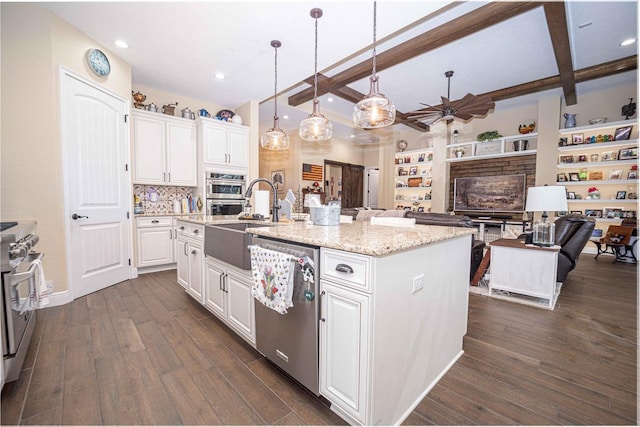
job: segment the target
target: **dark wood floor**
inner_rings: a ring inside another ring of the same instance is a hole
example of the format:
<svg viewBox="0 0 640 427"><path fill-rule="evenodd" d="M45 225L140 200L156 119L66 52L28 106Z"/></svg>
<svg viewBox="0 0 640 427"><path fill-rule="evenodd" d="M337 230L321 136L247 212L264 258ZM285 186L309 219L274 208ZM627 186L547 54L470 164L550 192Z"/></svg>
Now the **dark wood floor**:
<svg viewBox="0 0 640 427"><path fill-rule="evenodd" d="M1 403L2 424L280 424L311 425L344 424L326 405L290 380L188 296L175 281L175 271L145 275L60 306L38 311L38 325L19 381L5 385ZM406 420L405 424L466 425L636 424L637 274L635 266L614 264L604 257L597 261L586 255L565 283L555 312L471 294L468 332L464 344L465 353Z"/></svg>

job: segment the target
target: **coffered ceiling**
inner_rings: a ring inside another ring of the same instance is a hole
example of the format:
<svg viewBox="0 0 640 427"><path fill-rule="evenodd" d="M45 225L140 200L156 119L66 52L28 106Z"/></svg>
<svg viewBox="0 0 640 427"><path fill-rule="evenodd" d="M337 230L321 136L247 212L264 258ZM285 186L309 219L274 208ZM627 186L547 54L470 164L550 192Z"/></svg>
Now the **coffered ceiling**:
<svg viewBox="0 0 640 427"><path fill-rule="evenodd" d="M133 84L150 86L234 108L250 100L260 100L261 129L271 126L273 117L274 53L269 41L276 38L283 43L278 53L278 107L282 128L293 133L310 109L312 94L314 23L308 12L314 7L321 7L325 13L319 20L318 66L321 74L319 88L321 109L334 123L337 135L345 137L355 132L350 125L353 106L368 91L373 31L373 3L368 1L264 1L157 2L99 2L39 3L108 48L133 66ZM491 95L498 109L505 100L526 102L528 95L544 90L558 91L569 106L575 104L581 95L606 85L628 84L637 81L637 43L623 47L619 44L625 39L637 36L637 2L455 2L378 0L377 21L377 61L381 91L393 100L399 112L405 113L422 107L421 103L439 105L441 96L447 96L446 70L452 70L451 99L460 99L467 93ZM428 127L419 122L407 122L400 113L397 124L426 131ZM125 39L131 47L123 51L112 44L115 39ZM222 81L214 78L215 72L224 72L228 77Z"/></svg>

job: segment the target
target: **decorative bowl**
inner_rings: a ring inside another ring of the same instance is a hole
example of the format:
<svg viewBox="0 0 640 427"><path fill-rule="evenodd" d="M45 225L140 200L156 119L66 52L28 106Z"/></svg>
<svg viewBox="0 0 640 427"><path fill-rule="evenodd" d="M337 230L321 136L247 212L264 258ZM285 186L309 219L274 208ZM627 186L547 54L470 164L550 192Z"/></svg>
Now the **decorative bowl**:
<svg viewBox="0 0 640 427"><path fill-rule="evenodd" d="M608 118L594 118L596 119L592 119L588 120L588 123L591 125L599 124L604 123L606 123L607 119Z"/></svg>

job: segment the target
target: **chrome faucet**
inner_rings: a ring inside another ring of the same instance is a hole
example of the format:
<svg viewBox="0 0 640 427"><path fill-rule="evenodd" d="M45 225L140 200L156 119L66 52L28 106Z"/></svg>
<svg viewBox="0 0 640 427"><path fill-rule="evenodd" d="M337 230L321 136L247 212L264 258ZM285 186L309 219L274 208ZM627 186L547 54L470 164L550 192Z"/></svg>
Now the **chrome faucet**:
<svg viewBox="0 0 640 427"><path fill-rule="evenodd" d="M251 207L249 200L252 195L252 189L254 185L258 182L265 182L271 187L273 194L272 221L273 222L279 222L279 213L280 205L278 204L276 188L272 182L264 178L256 178L249 184L245 193L246 205L247 208Z"/></svg>

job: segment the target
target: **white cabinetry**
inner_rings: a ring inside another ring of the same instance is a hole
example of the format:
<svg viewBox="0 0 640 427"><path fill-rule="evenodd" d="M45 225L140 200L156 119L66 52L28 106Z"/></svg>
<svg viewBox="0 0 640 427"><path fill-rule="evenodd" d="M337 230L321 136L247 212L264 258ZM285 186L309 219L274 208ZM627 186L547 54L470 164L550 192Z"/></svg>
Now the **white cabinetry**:
<svg viewBox="0 0 640 427"><path fill-rule="evenodd" d="M204 301L203 282L202 277L203 264L204 226L202 225L179 221L177 223L178 236L177 239L177 280L186 290L189 294L202 304Z"/></svg>
<svg viewBox="0 0 640 427"><path fill-rule="evenodd" d="M255 346L255 334L254 299L251 293L251 283L252 279L250 271L241 270L235 267L214 258L206 257L205 272L206 292L205 307L229 326L250 343Z"/></svg>
<svg viewBox="0 0 640 427"><path fill-rule="evenodd" d="M136 224L137 250L137 267L147 267L167 264L171 264L175 262L174 252L175 236L171 217L160 217L136 217Z"/></svg>
<svg viewBox="0 0 640 427"><path fill-rule="evenodd" d="M207 166L214 166L235 169L248 167L249 133L249 128L244 126L212 119L202 118L196 118L198 130L199 140L202 141L202 162Z"/></svg>
<svg viewBox="0 0 640 427"><path fill-rule="evenodd" d="M137 184L188 186L197 186L197 146L196 129L194 121L185 119L167 117L157 113L151 113L137 110L132 113L133 131L134 159L133 181Z"/></svg>
<svg viewBox="0 0 640 427"><path fill-rule="evenodd" d="M535 154L537 151L537 133L533 133L521 134L512 136L502 137L492 141L473 141L447 145L448 152L446 161L450 162L474 160L485 158L494 158L516 156Z"/></svg>

